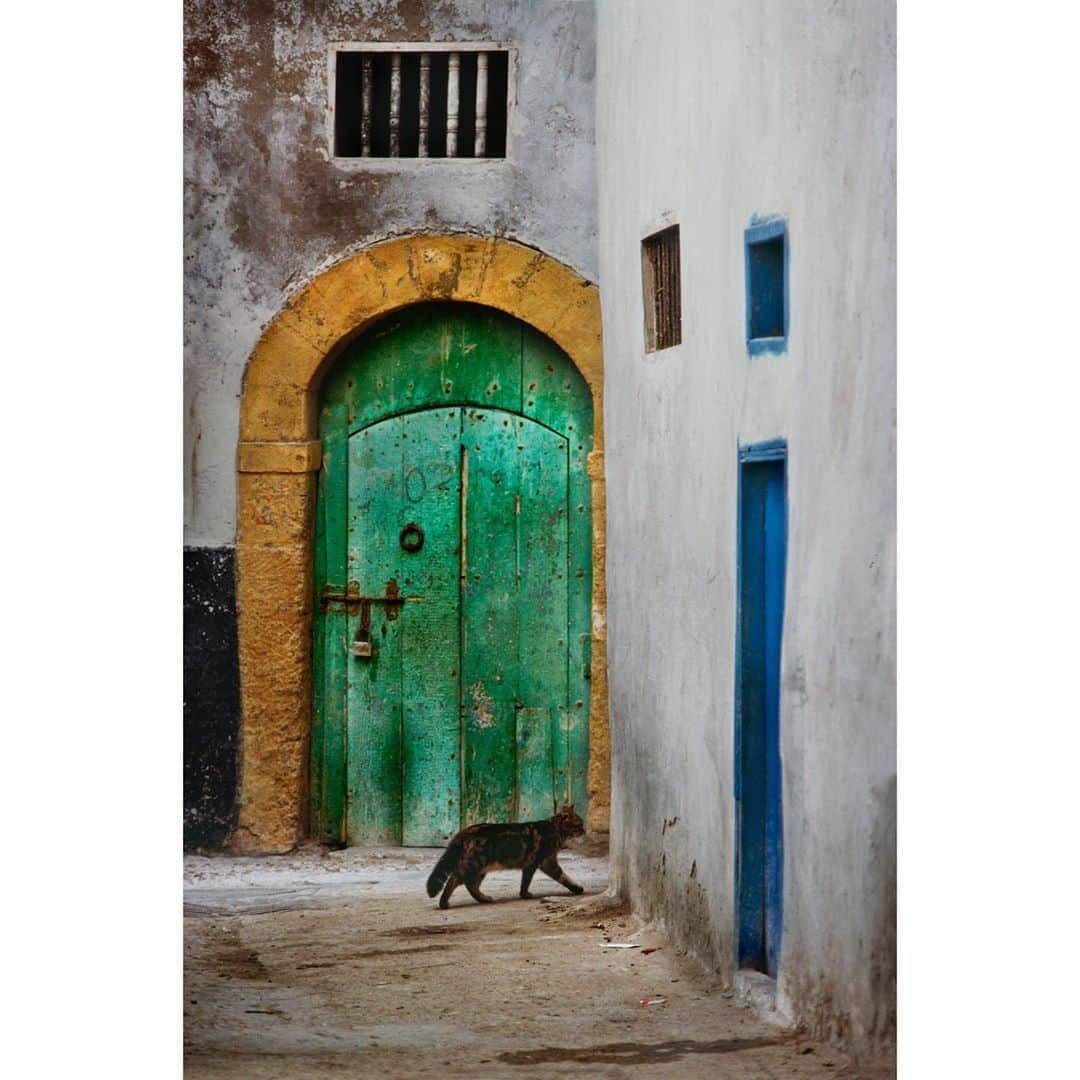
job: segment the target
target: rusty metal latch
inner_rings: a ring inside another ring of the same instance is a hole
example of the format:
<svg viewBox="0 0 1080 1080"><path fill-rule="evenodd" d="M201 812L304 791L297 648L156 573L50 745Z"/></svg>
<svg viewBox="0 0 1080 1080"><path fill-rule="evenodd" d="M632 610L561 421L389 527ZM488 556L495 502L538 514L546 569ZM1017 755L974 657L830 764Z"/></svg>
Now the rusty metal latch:
<svg viewBox="0 0 1080 1080"><path fill-rule="evenodd" d="M349 647L350 654L362 658L370 658L374 652L371 636L371 605L376 604L388 605L387 618L392 621L398 617L398 608L408 600L413 601L420 599L400 597L396 580L391 579L387 583L385 595L380 596L362 595L356 582L350 581L344 591L338 586L326 585L320 595L323 612L328 611L332 603L342 603L347 611L358 604L360 608L360 619L355 636Z"/></svg>

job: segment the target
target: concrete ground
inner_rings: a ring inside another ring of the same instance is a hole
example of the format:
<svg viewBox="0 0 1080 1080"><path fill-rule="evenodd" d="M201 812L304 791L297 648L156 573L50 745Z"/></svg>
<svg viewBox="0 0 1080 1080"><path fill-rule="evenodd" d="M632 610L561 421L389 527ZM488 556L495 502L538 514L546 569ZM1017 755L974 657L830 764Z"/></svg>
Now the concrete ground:
<svg viewBox="0 0 1080 1080"><path fill-rule="evenodd" d="M802 1038L741 1008L705 973L604 895L608 867L603 856L564 851L561 865L587 890L580 898L538 873L531 890L541 898L523 902L517 896L519 873L490 874L483 888L499 902L480 906L460 887L446 912L424 894L424 881L439 852L425 849L325 850L313 847L294 855L263 858L189 857L185 858L185 1076L193 1078L295 1078L550 1077L874 1077L888 1073L858 1068L833 1049ZM602 948L611 942L638 944L632 949Z"/></svg>

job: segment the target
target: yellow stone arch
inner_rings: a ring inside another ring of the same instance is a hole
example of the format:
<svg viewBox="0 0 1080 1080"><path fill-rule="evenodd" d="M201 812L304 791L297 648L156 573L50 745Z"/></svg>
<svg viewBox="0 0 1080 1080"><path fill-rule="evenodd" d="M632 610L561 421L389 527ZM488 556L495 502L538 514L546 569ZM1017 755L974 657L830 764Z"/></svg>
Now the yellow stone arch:
<svg viewBox="0 0 1080 1080"><path fill-rule="evenodd" d="M318 390L322 377L344 345L374 321L401 307L425 301L465 301L494 307L527 323L556 342L577 366L591 390L594 408L594 450L589 459L593 506L592 693L590 714L589 829L606 831L610 804L610 757L607 697L601 309L597 288L559 262L529 247L505 239L445 235L399 238L376 244L331 267L297 292L268 326L251 355L243 381L238 452L237 596L242 718L239 763L239 808L230 847L241 852L287 852L306 835L312 696L312 632L315 477L321 459L317 423Z"/></svg>

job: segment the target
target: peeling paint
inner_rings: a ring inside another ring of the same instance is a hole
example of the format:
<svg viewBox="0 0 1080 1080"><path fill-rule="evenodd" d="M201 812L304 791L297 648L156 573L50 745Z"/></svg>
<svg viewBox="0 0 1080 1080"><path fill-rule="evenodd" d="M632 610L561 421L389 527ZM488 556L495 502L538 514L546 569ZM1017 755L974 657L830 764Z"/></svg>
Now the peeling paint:
<svg viewBox="0 0 1080 1080"><path fill-rule="evenodd" d="M545 252L594 281L596 229L593 98L594 5L563 0L535 4L489 0L401 0L288 0L270 5L258 0L187 0L185 7L185 394L203 436L195 463L185 454L185 542L216 547L232 543L237 526L233 464L237 435L237 407L245 365L260 335L288 295L329 267L376 242L423 232L510 238ZM418 168L409 162L376 172L336 166L327 160L327 49L330 41L506 41L519 48L519 61L511 159L479 165ZM459 265L409 267L430 296L450 291Z"/></svg>
<svg viewBox="0 0 1080 1080"><path fill-rule="evenodd" d="M472 696L472 707L471 716L474 724L477 728L484 729L489 728L494 724L495 720L493 709L494 703L492 698L483 685L479 682L472 685L469 689Z"/></svg>

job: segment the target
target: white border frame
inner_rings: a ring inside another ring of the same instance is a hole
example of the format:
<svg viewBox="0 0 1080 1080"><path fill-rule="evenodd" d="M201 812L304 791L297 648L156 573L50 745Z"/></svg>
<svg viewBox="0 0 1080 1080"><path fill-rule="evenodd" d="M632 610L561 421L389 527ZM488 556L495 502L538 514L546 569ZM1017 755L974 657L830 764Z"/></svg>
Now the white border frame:
<svg viewBox="0 0 1080 1080"><path fill-rule="evenodd" d="M328 94L326 113L326 149L328 162L346 171L374 170L384 171L404 168L463 165L470 167L496 166L512 161L512 123L516 100L517 46L507 42L470 41L466 42L349 42L332 42L327 46ZM497 52L508 53L505 156L499 158L451 157L336 157L334 139L336 87L336 55L341 52Z"/></svg>

